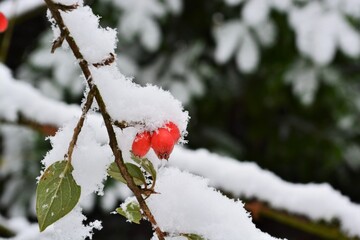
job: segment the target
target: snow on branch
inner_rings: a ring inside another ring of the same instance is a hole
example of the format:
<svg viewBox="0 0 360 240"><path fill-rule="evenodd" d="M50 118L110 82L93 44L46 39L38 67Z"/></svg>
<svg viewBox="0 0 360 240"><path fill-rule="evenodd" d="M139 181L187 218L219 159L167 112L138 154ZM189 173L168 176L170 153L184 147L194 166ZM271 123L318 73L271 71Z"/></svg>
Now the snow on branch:
<svg viewBox="0 0 360 240"><path fill-rule="evenodd" d="M187 150L181 147L176 147L170 159L170 165L203 176L208 179L211 186L221 189L232 194L236 197L254 198L267 203L273 208L305 216L313 220L327 220L338 219L342 230L349 235L360 236L359 226L360 222L360 205L351 202L347 197L342 195L327 184L299 184L289 183L281 179L271 172L261 169L254 163L237 161L233 159L210 153L205 150ZM38 91L31 86L13 79L8 69L4 65L0 69L1 79L9 83L5 89L12 94L1 94L0 103L6 102L11 104L2 104L0 112L10 120L10 114L5 113L14 112L15 108L30 119L36 120L41 124L49 124L60 126L74 117L80 115L81 111L79 107L54 101L42 96ZM92 133L88 137L96 140L89 148L85 148L76 154L88 154L89 149L98 144L103 145L107 140L99 115L94 115L91 126ZM160 178L158 185L158 191L165 192L161 195L167 202L171 196L166 194L167 187ZM179 170L169 169L161 173L165 180L170 175L179 175ZM21 107L24 103L24 99L39 99L32 102L31 108L25 109ZM57 159L55 155L62 158L63 151L57 153L53 152L47 157ZM206 181L200 178L195 178L195 184L205 185ZM205 193L219 198L218 194L204 188ZM95 155L94 159L87 157L87 161L96 164L98 159ZM156 202L150 198L148 203L156 208ZM160 221L164 221L164 227L166 227L166 221L175 216L170 216L164 220L159 217ZM184 173L184 177L177 181L187 181L188 175ZM223 200L231 205L239 205L239 203ZM58 113L60 116L49 119L47 117ZM72 134L69 128L67 142ZM189 226L183 225L184 229L191 230ZM60 136L65 136L64 130ZM58 137L56 141L63 141ZM189 199L192 190L189 190ZM81 181L89 181L88 178ZM97 181L93 181L94 187ZM42 109L39 113L37 109Z"/></svg>
<svg viewBox="0 0 360 240"><path fill-rule="evenodd" d="M270 171L264 170L254 163L250 162L242 162L226 157L211 153L204 149L195 151L182 148L176 148L171 159L170 164L182 169L205 177L210 179L210 185L223 190L232 194L236 197L244 197L250 199L254 198L268 203L272 208L288 211L288 212L305 216L315 221L324 220L330 222L335 219L340 220L340 224L342 231L351 236L356 236L360 237L360 206L350 201L348 197L335 190L328 183L318 184L313 183L305 184L300 184L290 183L283 180Z"/></svg>
<svg viewBox="0 0 360 240"><path fill-rule="evenodd" d="M78 105L69 105L62 102L56 101L42 95L39 91L35 89L29 84L19 80L15 80L12 75L10 70L4 65L0 63L0 77L1 81L0 96L0 120L2 121L18 123L22 117L36 123L39 123L43 125L61 126L72 118L80 116L81 112Z"/></svg>
<svg viewBox="0 0 360 240"><path fill-rule="evenodd" d="M24 14L40 7L45 6L44 1L42 0L5 0L0 3L0 12L2 12L5 14L7 18L11 18L20 15Z"/></svg>

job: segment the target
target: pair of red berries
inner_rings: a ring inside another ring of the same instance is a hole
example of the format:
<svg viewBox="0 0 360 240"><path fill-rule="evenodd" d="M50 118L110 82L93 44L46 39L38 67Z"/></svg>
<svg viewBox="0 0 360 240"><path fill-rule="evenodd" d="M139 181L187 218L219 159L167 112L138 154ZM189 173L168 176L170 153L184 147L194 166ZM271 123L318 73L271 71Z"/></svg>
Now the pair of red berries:
<svg viewBox="0 0 360 240"><path fill-rule="evenodd" d="M8 21L4 14L0 12L0 33L5 32L8 26Z"/></svg>
<svg viewBox="0 0 360 240"><path fill-rule="evenodd" d="M152 147L159 159L168 159L175 145L178 141L180 137L180 132L177 126L172 122L168 122L164 127L160 128L155 131L151 133L147 131L143 132L137 134L132 144L132 150L133 154L139 157L143 157Z"/></svg>

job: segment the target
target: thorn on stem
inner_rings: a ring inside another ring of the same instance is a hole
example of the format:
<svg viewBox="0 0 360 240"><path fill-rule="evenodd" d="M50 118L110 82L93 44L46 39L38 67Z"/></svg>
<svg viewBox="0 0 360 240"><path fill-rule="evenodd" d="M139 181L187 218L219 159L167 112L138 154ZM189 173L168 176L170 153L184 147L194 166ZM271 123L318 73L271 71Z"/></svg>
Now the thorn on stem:
<svg viewBox="0 0 360 240"><path fill-rule="evenodd" d="M54 41L52 45L51 52L52 53L54 53L57 48L61 47L63 42L65 38L66 37L62 34L55 40Z"/></svg>

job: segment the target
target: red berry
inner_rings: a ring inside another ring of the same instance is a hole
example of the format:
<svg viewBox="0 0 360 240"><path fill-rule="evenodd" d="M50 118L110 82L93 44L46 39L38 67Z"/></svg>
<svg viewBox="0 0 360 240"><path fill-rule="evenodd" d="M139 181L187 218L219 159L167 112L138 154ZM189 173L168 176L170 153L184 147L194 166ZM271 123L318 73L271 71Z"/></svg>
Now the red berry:
<svg viewBox="0 0 360 240"><path fill-rule="evenodd" d="M172 122L168 122L165 126L165 128L169 131L173 138L175 143L179 140L180 136L180 132L178 127L177 126L177 125Z"/></svg>
<svg viewBox="0 0 360 240"><path fill-rule="evenodd" d="M0 33L4 32L4 30L5 32L8 26L8 21L4 14L0 12Z"/></svg>
<svg viewBox="0 0 360 240"><path fill-rule="evenodd" d="M142 156L146 155L150 148L151 144L151 136L149 132L145 131L146 132L138 133L136 136L132 144L132 150L133 154L139 157L144 157Z"/></svg>
<svg viewBox="0 0 360 240"><path fill-rule="evenodd" d="M155 152L159 159L168 159L174 147L175 143L173 137L168 130L169 129L164 128L160 128L155 132L154 133L151 140L151 146Z"/></svg>

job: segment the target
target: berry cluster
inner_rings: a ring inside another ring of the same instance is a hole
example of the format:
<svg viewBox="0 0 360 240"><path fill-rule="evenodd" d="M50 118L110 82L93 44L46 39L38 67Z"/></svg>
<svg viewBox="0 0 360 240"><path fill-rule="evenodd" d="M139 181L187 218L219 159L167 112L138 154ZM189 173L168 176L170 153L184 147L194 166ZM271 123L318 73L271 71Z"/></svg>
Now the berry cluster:
<svg viewBox="0 0 360 240"><path fill-rule="evenodd" d="M152 147L159 159L168 159L175 145L178 141L180 137L180 132L177 126L173 122L169 122L162 127L151 133L147 131L142 132L137 134L133 142L132 146L132 150L133 154L139 157L143 157Z"/></svg>
<svg viewBox="0 0 360 240"><path fill-rule="evenodd" d="M4 14L0 12L0 33L5 32L8 26L8 21Z"/></svg>

